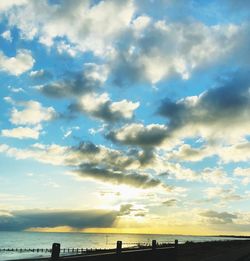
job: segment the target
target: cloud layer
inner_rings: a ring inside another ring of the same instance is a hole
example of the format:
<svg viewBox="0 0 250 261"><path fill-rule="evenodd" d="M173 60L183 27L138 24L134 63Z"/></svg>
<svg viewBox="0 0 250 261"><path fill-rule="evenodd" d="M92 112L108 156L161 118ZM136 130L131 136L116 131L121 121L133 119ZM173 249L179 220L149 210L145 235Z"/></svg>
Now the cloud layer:
<svg viewBox="0 0 250 261"><path fill-rule="evenodd" d="M34 210L24 210L20 211L15 211L4 215L0 215L0 231L20 231L25 230L31 228L51 228L59 226L68 226L77 229L89 228L98 227L111 227L114 223L118 214L116 211L93 210L73 211L56 211Z"/></svg>

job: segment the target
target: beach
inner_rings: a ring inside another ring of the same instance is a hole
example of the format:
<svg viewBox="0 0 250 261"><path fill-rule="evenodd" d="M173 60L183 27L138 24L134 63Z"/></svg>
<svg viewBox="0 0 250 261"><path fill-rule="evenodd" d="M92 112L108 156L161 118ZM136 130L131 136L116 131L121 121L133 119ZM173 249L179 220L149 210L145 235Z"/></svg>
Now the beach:
<svg viewBox="0 0 250 261"><path fill-rule="evenodd" d="M232 240L230 241L216 241L195 243L193 242L187 242L187 243L178 245L178 247L165 247L159 246L155 249L147 248L149 249L122 249L121 253L117 253L116 251L109 251L105 253L97 252L93 252L88 254L80 255L76 255L60 257L59 260L72 261L111 261L115 260L124 261L135 261L133 260L148 261L154 260L161 261L165 260L174 261L250 261L250 240ZM49 258L44 258L42 259L36 258L28 260L38 261L45 260L52 260Z"/></svg>
<svg viewBox="0 0 250 261"><path fill-rule="evenodd" d="M50 233L28 232L0 232L0 249L6 248L36 249L50 249L53 243L61 243L61 249L77 248L80 249L106 249L115 248L118 240L122 240L123 248L137 246L139 242L142 245L150 245L154 239L160 244L169 243L173 243L177 239L180 244L188 241L199 242L225 240L234 240L233 237L198 236L184 235L174 235L140 234L113 234L79 233ZM27 252L21 251L23 252L0 252L0 261L17 259L34 258L46 258L50 256L50 253L41 251ZM69 254L62 251L61 255ZM236 239L240 241L244 239Z"/></svg>
<svg viewBox="0 0 250 261"><path fill-rule="evenodd" d="M179 247L178 256L178 261L250 261L250 240L245 240L239 241L232 240L234 241L222 241L208 242L189 244L184 245L181 247Z"/></svg>

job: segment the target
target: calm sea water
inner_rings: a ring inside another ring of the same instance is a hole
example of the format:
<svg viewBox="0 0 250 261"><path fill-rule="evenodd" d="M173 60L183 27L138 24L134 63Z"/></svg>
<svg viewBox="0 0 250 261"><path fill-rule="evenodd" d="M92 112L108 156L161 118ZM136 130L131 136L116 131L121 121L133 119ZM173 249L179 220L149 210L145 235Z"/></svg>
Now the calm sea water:
<svg viewBox="0 0 250 261"><path fill-rule="evenodd" d="M52 243L56 242L61 244L61 248L115 248L117 239L123 241L123 246L126 246L127 242L131 247L131 243L143 243L150 244L153 239L160 243L167 242L174 242L175 239L177 239L181 242L191 241L195 242L199 242L215 240L225 240L230 238L206 237L193 236L161 235L153 235L131 234L98 234L76 233L49 233L27 232L0 232L0 248L35 248L33 249L42 248L51 248ZM0 260L6 260L49 256L49 253L28 253L6 252L0 252Z"/></svg>

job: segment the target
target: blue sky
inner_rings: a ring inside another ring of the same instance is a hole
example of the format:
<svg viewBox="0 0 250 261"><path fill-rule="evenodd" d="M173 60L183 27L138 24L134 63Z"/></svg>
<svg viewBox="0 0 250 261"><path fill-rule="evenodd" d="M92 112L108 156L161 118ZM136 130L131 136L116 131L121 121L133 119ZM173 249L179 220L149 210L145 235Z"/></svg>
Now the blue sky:
<svg viewBox="0 0 250 261"><path fill-rule="evenodd" d="M94 1L86 0L61 1L31 0L6 0L0 2L0 110L0 230L111 232L204 234L248 234L250 229L249 189L250 177L250 139L249 14L249 4L245 1L226 0L218 1L151 0L145 1L119 0ZM56 218L50 223L51 216Z"/></svg>

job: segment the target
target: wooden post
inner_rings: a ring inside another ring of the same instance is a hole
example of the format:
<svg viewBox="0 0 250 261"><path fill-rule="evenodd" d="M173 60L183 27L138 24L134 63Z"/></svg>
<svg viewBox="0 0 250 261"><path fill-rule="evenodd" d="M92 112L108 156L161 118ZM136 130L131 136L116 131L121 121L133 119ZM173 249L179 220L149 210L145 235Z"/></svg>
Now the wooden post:
<svg viewBox="0 0 250 261"><path fill-rule="evenodd" d="M152 240L152 250L156 250L156 246L157 244L156 240Z"/></svg>
<svg viewBox="0 0 250 261"><path fill-rule="evenodd" d="M54 260L59 258L60 252L60 244L58 243L53 243L52 246L51 258Z"/></svg>
<svg viewBox="0 0 250 261"><path fill-rule="evenodd" d="M178 240L175 240L175 260L178 260Z"/></svg>
<svg viewBox="0 0 250 261"><path fill-rule="evenodd" d="M178 249L178 240L175 240L175 249Z"/></svg>
<svg viewBox="0 0 250 261"><path fill-rule="evenodd" d="M122 241L117 241L116 253L119 254L121 254L122 250Z"/></svg>

